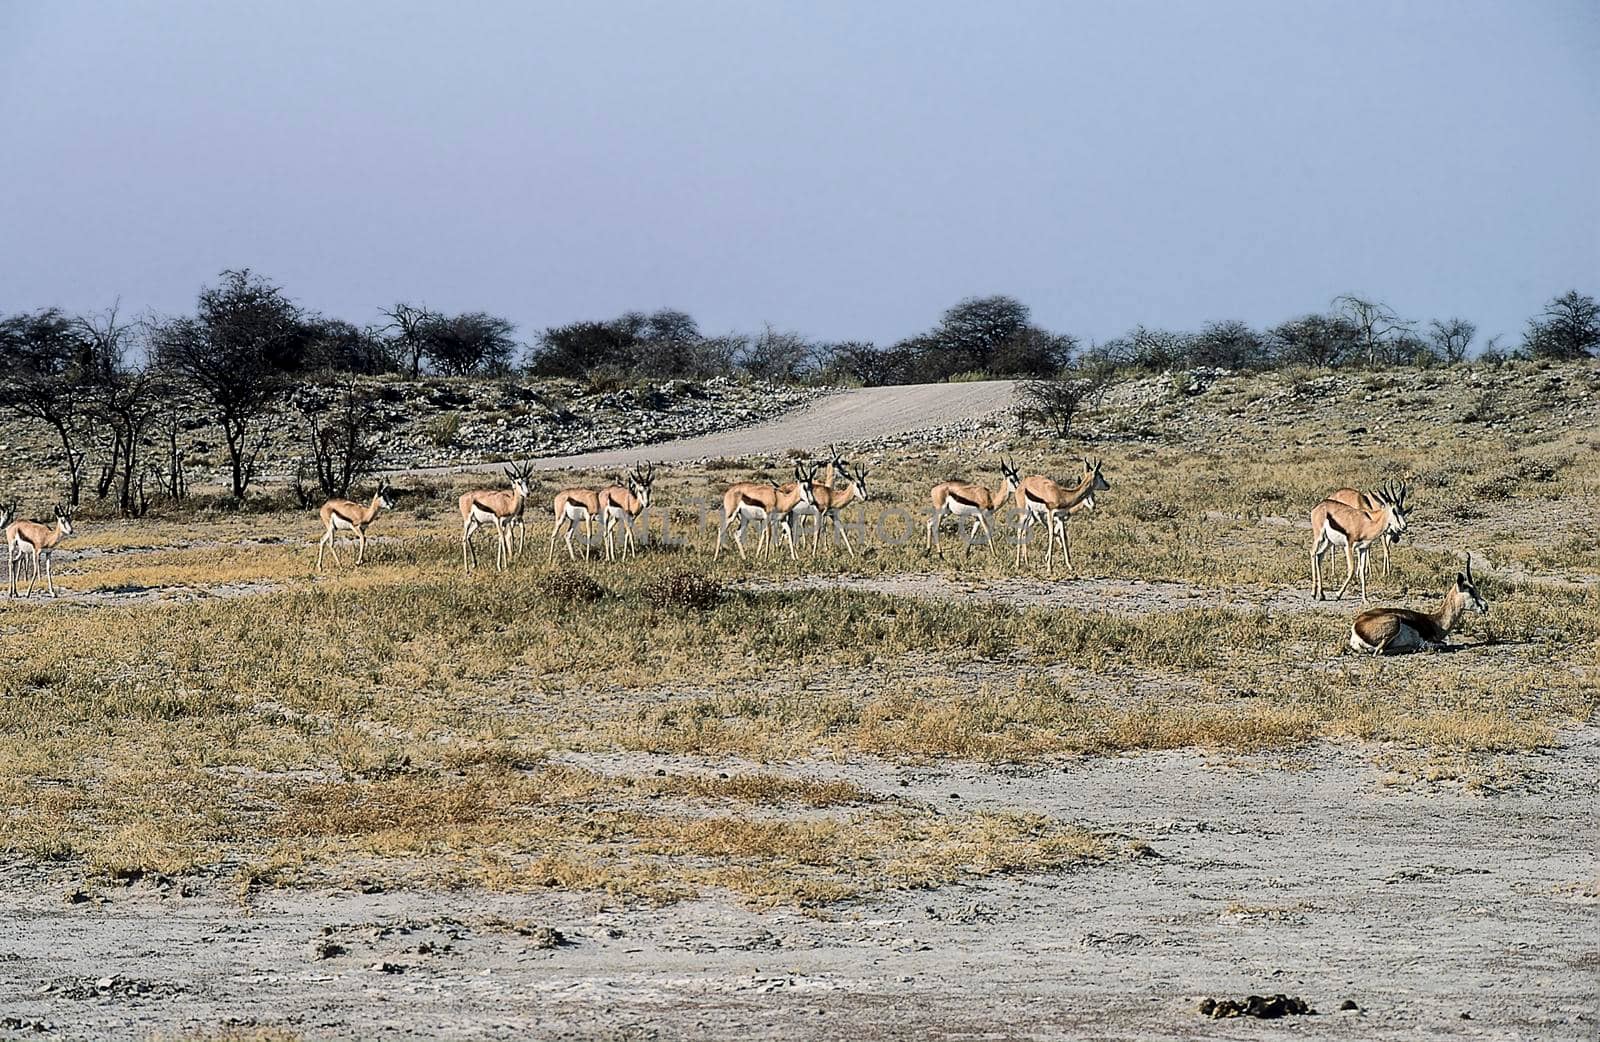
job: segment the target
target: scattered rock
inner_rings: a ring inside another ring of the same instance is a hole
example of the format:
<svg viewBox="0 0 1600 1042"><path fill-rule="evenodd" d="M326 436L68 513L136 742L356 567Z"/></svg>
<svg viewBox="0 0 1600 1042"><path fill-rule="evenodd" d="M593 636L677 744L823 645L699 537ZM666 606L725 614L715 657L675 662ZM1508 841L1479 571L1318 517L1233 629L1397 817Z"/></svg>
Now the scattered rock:
<svg viewBox="0 0 1600 1042"><path fill-rule="evenodd" d="M1204 998L1199 1005L1199 1011L1202 1015L1217 1019L1241 1017L1251 1017L1261 1019L1275 1019L1290 1015L1315 1015L1315 1011L1305 1000L1280 993L1269 997L1250 995L1244 1000Z"/></svg>
<svg viewBox="0 0 1600 1042"><path fill-rule="evenodd" d="M400 964L384 961L379 961L370 965L368 969L374 972L389 974L400 974L405 972L406 967Z"/></svg>
<svg viewBox="0 0 1600 1042"><path fill-rule="evenodd" d="M309 957L313 961L320 961L339 956L347 953L347 947L329 938L324 937L313 941L310 947Z"/></svg>
<svg viewBox="0 0 1600 1042"><path fill-rule="evenodd" d="M44 1033L52 1030L50 1025L45 1021L40 1019L6 1016L0 1018L0 1030L15 1032Z"/></svg>
<svg viewBox="0 0 1600 1042"><path fill-rule="evenodd" d="M1359 1004L1352 999L1346 999L1340 1004L1339 1009L1342 1011L1346 1011L1359 1010Z"/></svg>
<svg viewBox="0 0 1600 1042"><path fill-rule="evenodd" d="M552 949L568 944L567 940L560 930L546 926L519 928L519 933L528 938L531 946L536 949Z"/></svg>

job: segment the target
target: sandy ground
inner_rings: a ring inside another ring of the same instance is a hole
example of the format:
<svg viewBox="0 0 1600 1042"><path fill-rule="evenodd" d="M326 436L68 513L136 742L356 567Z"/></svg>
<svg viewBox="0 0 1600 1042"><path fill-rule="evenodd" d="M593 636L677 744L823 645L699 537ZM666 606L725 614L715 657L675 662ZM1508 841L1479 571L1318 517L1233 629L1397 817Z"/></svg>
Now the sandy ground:
<svg viewBox="0 0 1600 1042"><path fill-rule="evenodd" d="M642 458L662 463L785 452L791 449L814 450L833 442L861 441L982 417L1009 408L1014 398L1015 381L978 381L972 382L864 388L842 391L762 424L695 437L634 448L532 460L533 467L542 469L627 467ZM495 471L503 466L502 462L394 471L392 476L417 476Z"/></svg>
<svg viewBox="0 0 1600 1042"><path fill-rule="evenodd" d="M1600 870L1596 857L1600 728L1570 733L1561 749L1517 758L1518 782L1489 797L1445 787L1391 787L1356 748L1325 745L1275 757L1219 760L1183 751L1010 769L971 766L907 768L870 761L792 765L942 808L1009 808L1046 813L1119 836L1115 859L1055 877L990 879L834 908L817 917L792 910L752 910L715 895L663 908L615 905L596 895L265 891L243 905L225 880L89 888L87 899L67 900L83 881L41 865L0 868L8 910L0 929L0 1037L134 1037L245 1025L279 1025L310 1037L839 1039L844 1038L1493 1038L1594 1039L1600 1031ZM1273 1021L1211 1021L1196 1012L1199 998L1257 993L1302 996L1320 1015ZM633 755L583 761L627 770L674 761Z"/></svg>

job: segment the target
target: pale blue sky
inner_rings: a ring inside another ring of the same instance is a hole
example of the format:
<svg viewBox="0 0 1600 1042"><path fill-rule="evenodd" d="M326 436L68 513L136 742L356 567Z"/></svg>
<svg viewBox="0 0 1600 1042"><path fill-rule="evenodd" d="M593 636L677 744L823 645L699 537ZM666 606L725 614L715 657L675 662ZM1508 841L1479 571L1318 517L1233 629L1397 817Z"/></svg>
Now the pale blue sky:
<svg viewBox="0 0 1600 1042"><path fill-rule="evenodd" d="M363 323L397 299L508 315L528 338L547 325L669 305L689 310L712 333L770 323L821 337L890 341L925 328L959 297L1003 291L1025 300L1043 325L1089 338L1108 338L1136 323L1185 329L1219 317L1271 324L1351 291L1380 296L1408 317L1461 315L1513 336L1548 297L1570 288L1600 289L1600 2L1542 2L834 3L92 3L0 1L0 312L47 305L183 311L222 267L249 266L282 283L306 305Z"/></svg>

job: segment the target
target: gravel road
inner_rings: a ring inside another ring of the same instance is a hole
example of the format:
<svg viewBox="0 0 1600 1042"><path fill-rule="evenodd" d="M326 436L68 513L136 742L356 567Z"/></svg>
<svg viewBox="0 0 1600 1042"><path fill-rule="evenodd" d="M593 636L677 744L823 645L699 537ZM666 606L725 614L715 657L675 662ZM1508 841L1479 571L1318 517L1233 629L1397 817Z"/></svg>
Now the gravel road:
<svg viewBox="0 0 1600 1042"><path fill-rule="evenodd" d="M647 446L533 460L532 465L539 470L610 468L629 465L641 459L665 463L711 458L780 453L792 448L814 450L833 442L850 442L878 438L977 418L1010 408L1016 385L1014 381L981 381L853 389L835 394L761 424ZM392 476L424 476L499 470L501 461L390 472Z"/></svg>

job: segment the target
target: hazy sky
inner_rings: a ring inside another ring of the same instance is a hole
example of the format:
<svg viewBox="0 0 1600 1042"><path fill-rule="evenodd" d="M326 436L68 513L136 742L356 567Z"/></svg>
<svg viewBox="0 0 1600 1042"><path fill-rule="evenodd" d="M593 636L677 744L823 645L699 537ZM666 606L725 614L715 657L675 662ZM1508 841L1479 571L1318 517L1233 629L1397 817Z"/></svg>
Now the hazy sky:
<svg viewBox="0 0 1600 1042"><path fill-rule="evenodd" d="M510 316L526 339L550 324L672 305L691 312L709 333L774 325L826 338L890 341L925 328L961 296L1001 292L1020 297L1047 327L1103 339L1137 324L1185 328L1223 317L1263 324L1324 307L1341 291L1375 294L1413 318L1459 314L1513 336L1548 297L1570 288L1600 289L1600 2L986 2L370 3L82 3L0 0L0 312L47 305L183 311L221 268L248 266L271 277L307 306L364 323L397 299Z"/></svg>

